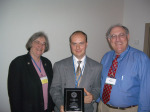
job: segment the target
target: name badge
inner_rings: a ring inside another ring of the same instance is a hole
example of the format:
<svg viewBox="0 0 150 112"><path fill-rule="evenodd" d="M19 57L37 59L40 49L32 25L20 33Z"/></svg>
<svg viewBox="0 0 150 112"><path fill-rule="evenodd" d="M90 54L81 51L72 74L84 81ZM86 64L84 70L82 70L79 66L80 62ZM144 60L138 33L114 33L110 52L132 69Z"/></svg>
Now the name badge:
<svg viewBox="0 0 150 112"><path fill-rule="evenodd" d="M44 84L48 83L48 79L46 75L45 77L40 78L42 83L43 84Z"/></svg>
<svg viewBox="0 0 150 112"><path fill-rule="evenodd" d="M106 82L106 84L115 85L116 81L116 79L114 78L107 77L106 80L105 84Z"/></svg>

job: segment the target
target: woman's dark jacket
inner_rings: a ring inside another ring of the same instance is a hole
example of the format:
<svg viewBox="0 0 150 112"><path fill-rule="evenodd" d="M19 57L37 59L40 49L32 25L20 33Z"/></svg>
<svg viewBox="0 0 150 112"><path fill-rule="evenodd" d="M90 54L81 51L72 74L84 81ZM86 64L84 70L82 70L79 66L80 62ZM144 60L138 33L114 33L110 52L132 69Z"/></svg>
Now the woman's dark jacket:
<svg viewBox="0 0 150 112"><path fill-rule="evenodd" d="M9 68L8 79L8 92L10 103L11 108L11 112L43 112L44 110L44 106L43 91L41 81L38 74L37 73L36 69L35 69L30 56L29 53L28 54L15 58L11 63ZM53 74L51 61L46 58L41 56L41 58L46 74L48 78L48 112L50 112L53 110L54 106L54 104L51 97L49 92L52 80Z"/></svg>

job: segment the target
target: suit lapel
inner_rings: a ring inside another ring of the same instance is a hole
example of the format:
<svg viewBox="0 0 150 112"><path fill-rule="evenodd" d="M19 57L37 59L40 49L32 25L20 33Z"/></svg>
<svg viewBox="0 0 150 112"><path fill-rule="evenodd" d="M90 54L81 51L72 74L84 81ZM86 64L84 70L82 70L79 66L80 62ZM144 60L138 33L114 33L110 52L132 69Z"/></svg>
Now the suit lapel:
<svg viewBox="0 0 150 112"><path fill-rule="evenodd" d="M31 80L34 84L36 84L37 89L36 87L37 91L41 92L40 93L40 97L39 98L42 102L43 100L43 92L41 91L42 89L42 84L39 76L38 75L38 74L33 64L29 53L28 53L26 57L27 68L29 72L30 73L26 75L31 75L29 76Z"/></svg>
<svg viewBox="0 0 150 112"><path fill-rule="evenodd" d="M28 77L30 77L32 81L36 82L39 86L40 87L42 88L41 82L36 70L37 69L35 69L30 56L29 53L26 55L26 60L28 71L29 69L29 74L26 75L31 75Z"/></svg>
<svg viewBox="0 0 150 112"><path fill-rule="evenodd" d="M47 70L51 68L48 68L48 66L45 60L41 57L41 59L43 66L44 69L47 77L49 82L50 76L47 74L51 74L47 72L50 70ZM49 85L48 83L48 87L49 89Z"/></svg>
<svg viewBox="0 0 150 112"><path fill-rule="evenodd" d="M50 74L47 72L50 70L47 70L51 68L48 68L48 66L45 60L41 57L42 62L44 69L47 76L49 80L49 77L50 79L49 75L48 76L47 74Z"/></svg>
<svg viewBox="0 0 150 112"><path fill-rule="evenodd" d="M69 78L70 82L74 82L74 83L70 83L70 87L75 87L75 77L74 71L73 60L71 56L68 60L68 62L66 66L67 75L66 73L66 76L68 80Z"/></svg>

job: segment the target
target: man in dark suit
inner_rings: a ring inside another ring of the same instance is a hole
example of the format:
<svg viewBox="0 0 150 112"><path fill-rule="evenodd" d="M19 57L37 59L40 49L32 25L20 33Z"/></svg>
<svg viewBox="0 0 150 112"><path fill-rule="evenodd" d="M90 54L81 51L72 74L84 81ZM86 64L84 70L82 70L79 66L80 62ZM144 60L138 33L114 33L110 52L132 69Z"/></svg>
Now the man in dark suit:
<svg viewBox="0 0 150 112"><path fill-rule="evenodd" d="M86 56L86 49L88 44L87 41L87 36L84 32L80 31L75 31L70 37L70 45L71 51L73 55L72 56L55 63L53 68L54 72L54 74L50 91L52 98L56 106L55 107L55 112L64 112L64 88L84 88L84 108L85 112L93 112L94 109L93 104L92 102L99 97L100 91L100 77L102 65L97 62ZM78 65L80 65L81 69L81 73L79 77L80 77L78 80L76 72ZM82 62L79 64L78 61Z"/></svg>

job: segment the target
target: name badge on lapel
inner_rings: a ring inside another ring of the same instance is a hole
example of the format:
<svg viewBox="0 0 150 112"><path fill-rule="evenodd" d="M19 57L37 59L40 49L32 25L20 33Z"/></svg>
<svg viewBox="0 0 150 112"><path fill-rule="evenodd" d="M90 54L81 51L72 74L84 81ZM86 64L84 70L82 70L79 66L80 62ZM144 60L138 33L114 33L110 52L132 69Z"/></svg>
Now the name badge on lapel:
<svg viewBox="0 0 150 112"><path fill-rule="evenodd" d="M116 81L116 79L114 78L107 77L106 80L105 84L106 82L106 84L115 85Z"/></svg>
<svg viewBox="0 0 150 112"><path fill-rule="evenodd" d="M45 77L41 77L40 79L42 83L43 84L44 84L48 83L48 79L46 75Z"/></svg>

